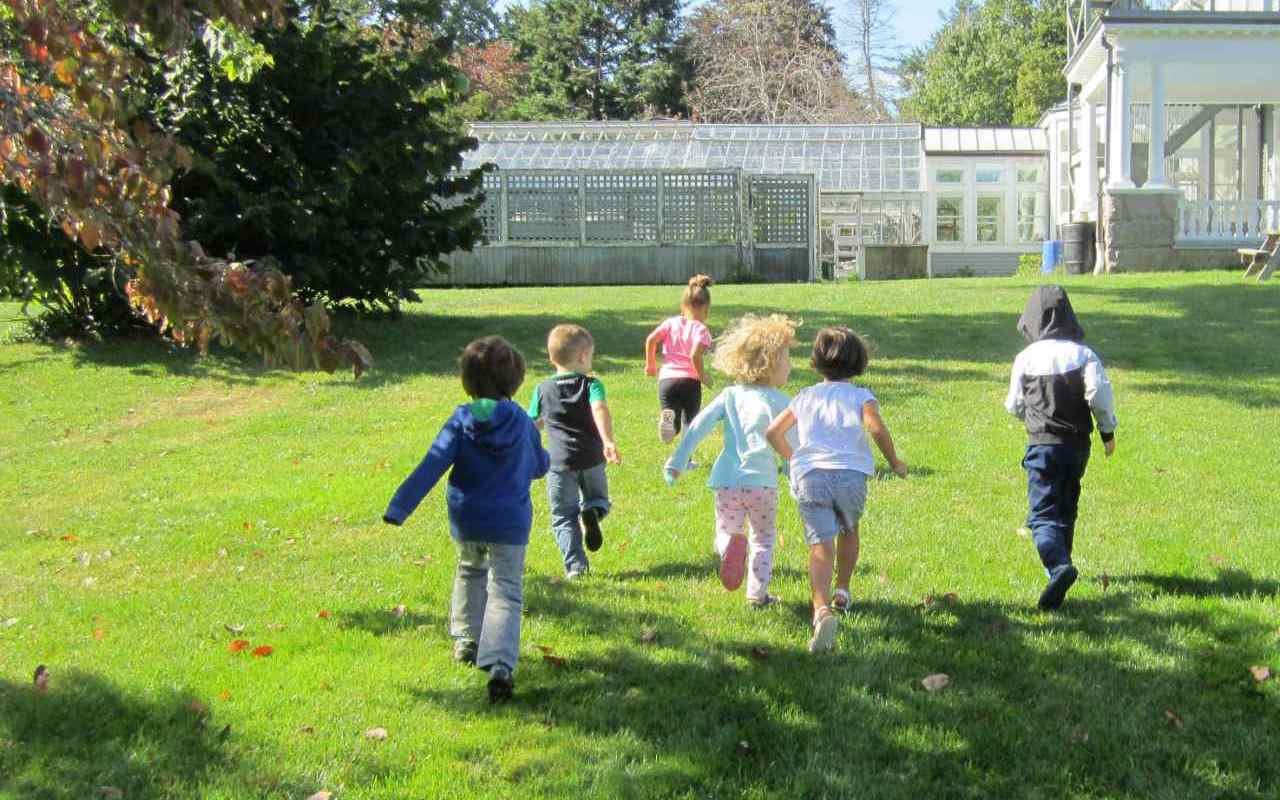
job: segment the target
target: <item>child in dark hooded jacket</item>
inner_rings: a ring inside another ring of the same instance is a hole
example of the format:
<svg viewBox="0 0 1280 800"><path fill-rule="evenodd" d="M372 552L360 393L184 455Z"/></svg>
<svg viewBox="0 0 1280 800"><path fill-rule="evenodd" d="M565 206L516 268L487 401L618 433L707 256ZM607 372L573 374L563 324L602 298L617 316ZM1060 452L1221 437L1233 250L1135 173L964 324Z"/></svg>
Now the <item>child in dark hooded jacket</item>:
<svg viewBox="0 0 1280 800"><path fill-rule="evenodd" d="M542 446L539 432L522 408L511 400L524 379L525 363L520 353L500 336L488 336L469 343L459 361L463 388L474 401L457 407L432 444L421 463L398 488L383 516L386 523L401 525L446 472L450 470L446 497L450 529L459 553L451 606L450 624L455 659L489 670L489 700L499 703L511 697L519 649L524 565L532 518L530 481L543 477L549 468L549 456Z"/></svg>
<svg viewBox="0 0 1280 800"><path fill-rule="evenodd" d="M1049 580L1038 601L1042 609L1058 609L1079 573L1071 561L1082 476L1087 465L1094 419L1107 456L1114 452L1117 421L1110 382L1097 354L1083 343L1084 331L1076 317L1065 290L1059 286L1039 286L1031 296L1018 323L1018 329L1030 344L1015 359L1006 404L1007 411L1025 421L1029 441L1022 464L1028 475L1029 528Z"/></svg>

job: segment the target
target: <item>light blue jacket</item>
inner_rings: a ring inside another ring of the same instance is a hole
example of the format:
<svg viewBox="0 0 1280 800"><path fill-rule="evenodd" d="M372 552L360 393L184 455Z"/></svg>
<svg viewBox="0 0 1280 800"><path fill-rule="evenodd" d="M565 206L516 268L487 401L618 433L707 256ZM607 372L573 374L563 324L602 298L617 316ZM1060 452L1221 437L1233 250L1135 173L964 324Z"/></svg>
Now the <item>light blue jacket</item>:
<svg viewBox="0 0 1280 800"><path fill-rule="evenodd" d="M766 432L772 421L788 407L789 397L777 389L758 385L734 385L725 389L688 424L678 447L665 466L680 472L687 470L690 458L697 445L722 421L724 445L713 466L707 485L712 488L777 488L778 457L766 440Z"/></svg>

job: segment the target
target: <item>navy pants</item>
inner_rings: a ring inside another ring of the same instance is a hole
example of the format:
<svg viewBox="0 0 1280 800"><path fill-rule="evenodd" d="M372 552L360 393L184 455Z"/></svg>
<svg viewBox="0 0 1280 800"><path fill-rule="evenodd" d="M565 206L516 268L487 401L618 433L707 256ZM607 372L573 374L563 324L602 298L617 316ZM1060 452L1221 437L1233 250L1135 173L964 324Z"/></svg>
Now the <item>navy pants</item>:
<svg viewBox="0 0 1280 800"><path fill-rule="evenodd" d="M1022 464L1028 475L1028 500L1029 510L1027 524L1044 567L1050 573L1063 566L1070 564L1082 481L1091 449L1087 442L1083 444L1033 444L1028 446Z"/></svg>

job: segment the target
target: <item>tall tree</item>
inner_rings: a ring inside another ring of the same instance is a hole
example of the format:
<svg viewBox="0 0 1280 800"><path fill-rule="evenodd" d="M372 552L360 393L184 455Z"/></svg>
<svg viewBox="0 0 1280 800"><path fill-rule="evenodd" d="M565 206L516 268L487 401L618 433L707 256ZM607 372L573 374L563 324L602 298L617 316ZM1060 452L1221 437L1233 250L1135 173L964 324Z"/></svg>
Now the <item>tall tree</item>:
<svg viewBox="0 0 1280 800"><path fill-rule="evenodd" d="M691 19L685 47L693 69L688 101L693 116L704 121L754 123L857 121L871 117L865 104L850 89L843 73L843 60L836 43L828 9L814 0L716 0L698 8Z"/></svg>
<svg viewBox="0 0 1280 800"><path fill-rule="evenodd" d="M526 118L623 119L675 113L681 110L678 77L673 51L679 30L680 0L535 0L528 8L516 6L509 11L504 26L516 49L517 58L529 66L525 90L512 109L512 115Z"/></svg>
<svg viewBox="0 0 1280 800"><path fill-rule="evenodd" d="M868 109L877 121L889 118L892 99L889 90L891 77L896 71L902 52L894 20L896 11L892 0L847 0L845 11L849 42L856 60L856 74L855 85L864 99Z"/></svg>
<svg viewBox="0 0 1280 800"><path fill-rule="evenodd" d="M914 51L904 60L902 74L907 96L902 105L903 116L936 125L1032 125L1050 105L1065 97L1065 80L1060 74L1066 59L1065 0L959 0L927 45Z"/></svg>

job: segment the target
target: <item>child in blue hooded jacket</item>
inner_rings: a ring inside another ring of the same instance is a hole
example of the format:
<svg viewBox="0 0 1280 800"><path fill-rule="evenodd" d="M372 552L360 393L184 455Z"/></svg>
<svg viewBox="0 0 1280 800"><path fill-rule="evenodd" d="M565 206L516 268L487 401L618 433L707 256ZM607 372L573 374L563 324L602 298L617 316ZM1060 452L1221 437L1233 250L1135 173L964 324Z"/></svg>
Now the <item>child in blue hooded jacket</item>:
<svg viewBox="0 0 1280 800"><path fill-rule="evenodd" d="M489 670L488 692L492 703L511 698L519 650L525 556L532 522L530 481L543 477L549 468L549 456L542 446L539 432L522 408L511 399L525 378L525 361L519 352L500 336L487 336L469 343L458 360L463 388L474 401L457 407L435 439L421 463L398 488L383 517L388 524L401 525L446 472L450 470L446 498L450 528L459 552L451 605L450 626L456 660Z"/></svg>

